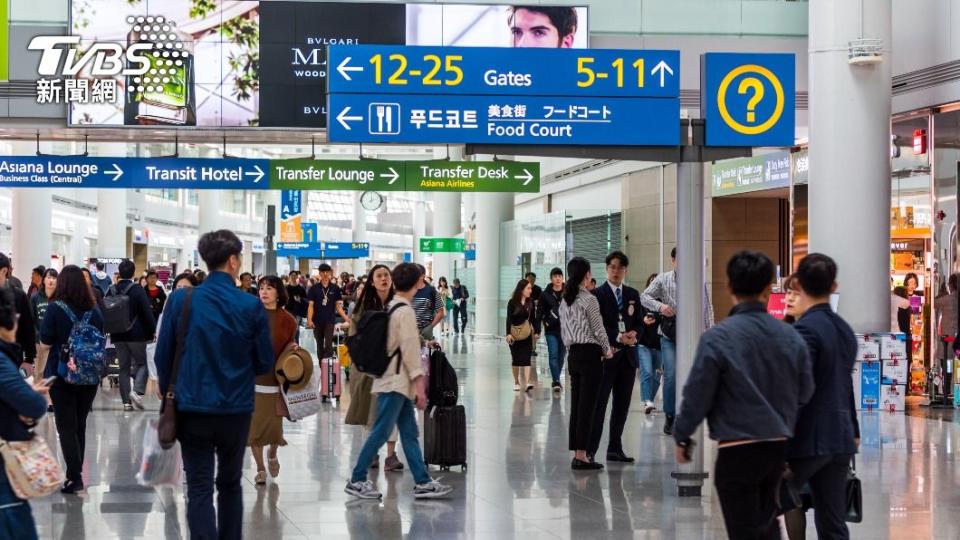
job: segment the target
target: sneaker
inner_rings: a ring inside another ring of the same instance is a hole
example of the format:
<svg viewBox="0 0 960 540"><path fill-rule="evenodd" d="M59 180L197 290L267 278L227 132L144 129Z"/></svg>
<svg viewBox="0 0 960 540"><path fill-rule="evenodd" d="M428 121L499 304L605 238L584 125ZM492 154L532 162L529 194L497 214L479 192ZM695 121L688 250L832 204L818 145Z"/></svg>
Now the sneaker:
<svg viewBox="0 0 960 540"><path fill-rule="evenodd" d="M130 403L127 403L123 404L123 411L125 412L129 412L133 411L133 407Z"/></svg>
<svg viewBox="0 0 960 540"><path fill-rule="evenodd" d="M373 483L368 480L364 481L348 483L344 490L346 494L362 499L378 499L376 500L382 499L382 495L376 488Z"/></svg>
<svg viewBox="0 0 960 540"><path fill-rule="evenodd" d="M553 393L558 394L562 392L562 386L560 382L553 382L552 387Z"/></svg>
<svg viewBox="0 0 960 540"><path fill-rule="evenodd" d="M84 491L84 486L82 481L73 481L67 480L64 484L60 491L63 494L75 494L80 493Z"/></svg>
<svg viewBox="0 0 960 540"><path fill-rule="evenodd" d="M645 414L649 415L653 413L656 409L654 403L651 401L646 401L645 403L644 410Z"/></svg>
<svg viewBox="0 0 960 540"><path fill-rule="evenodd" d="M134 407L140 410L145 410L143 403L144 396L135 392L130 393L130 397L133 407Z"/></svg>
<svg viewBox="0 0 960 540"><path fill-rule="evenodd" d="M403 471L404 467L403 463L399 460L398 456L394 453L387 457L384 463L384 470L387 471L397 471L395 472Z"/></svg>
<svg viewBox="0 0 960 540"><path fill-rule="evenodd" d="M528 384L525 391L527 392L531 392L536 387L532 384Z"/></svg>
<svg viewBox="0 0 960 540"><path fill-rule="evenodd" d="M419 484L415 486L414 494L415 498L420 499L442 498L452 492L453 488L450 486L442 484L435 480L431 480L429 483L423 484Z"/></svg>

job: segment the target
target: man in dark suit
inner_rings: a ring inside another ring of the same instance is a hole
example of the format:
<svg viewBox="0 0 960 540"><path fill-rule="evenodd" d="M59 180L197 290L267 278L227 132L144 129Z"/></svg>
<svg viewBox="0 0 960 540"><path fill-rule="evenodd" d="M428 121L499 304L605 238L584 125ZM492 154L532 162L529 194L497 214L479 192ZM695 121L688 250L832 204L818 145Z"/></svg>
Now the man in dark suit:
<svg viewBox="0 0 960 540"><path fill-rule="evenodd" d="M635 460L624 453L621 439L629 410L637 371L637 357L631 349L636 346L638 330L641 326L643 310L641 306L639 291L624 284L630 259L622 252L614 251L606 257L607 282L593 291L599 302L601 314L609 342L616 352L612 358L604 361L600 390L598 397L591 443L588 454L595 456L600 444L607 405L612 392L613 406L611 411L609 441L607 449L607 461L631 463Z"/></svg>

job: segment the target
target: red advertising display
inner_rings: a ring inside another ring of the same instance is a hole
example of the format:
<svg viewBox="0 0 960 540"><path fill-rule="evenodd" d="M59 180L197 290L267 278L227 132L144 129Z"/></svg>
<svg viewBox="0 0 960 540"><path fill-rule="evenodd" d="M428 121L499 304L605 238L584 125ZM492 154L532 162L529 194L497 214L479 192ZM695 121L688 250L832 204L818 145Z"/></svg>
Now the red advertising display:
<svg viewBox="0 0 960 540"><path fill-rule="evenodd" d="M785 316L786 303L785 305L786 293L772 293L769 299L767 308L769 313L778 320L783 320Z"/></svg>

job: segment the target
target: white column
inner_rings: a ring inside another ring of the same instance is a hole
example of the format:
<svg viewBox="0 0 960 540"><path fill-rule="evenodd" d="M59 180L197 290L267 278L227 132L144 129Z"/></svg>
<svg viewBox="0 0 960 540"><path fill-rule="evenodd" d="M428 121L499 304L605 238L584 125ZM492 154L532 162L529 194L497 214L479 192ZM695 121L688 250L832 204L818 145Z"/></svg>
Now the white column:
<svg viewBox="0 0 960 540"><path fill-rule="evenodd" d="M413 256L413 262L425 265L425 258L424 254L420 252L420 239L425 236L426 224L426 206L423 200L422 193L415 193L416 198L413 205L412 219L413 229L413 244L412 248Z"/></svg>
<svg viewBox="0 0 960 540"><path fill-rule="evenodd" d="M461 194L457 192L436 192L432 194L434 208L433 215L433 231L435 236L451 238L460 236L463 231L461 223ZM447 277L448 283L452 282L453 264L455 260L463 259L461 254L439 253L434 255L434 276L437 280L442 276ZM454 161L462 161L463 155L463 147L457 146L449 148L450 159ZM440 159L448 156L446 147L437 147L434 151L434 157Z"/></svg>
<svg viewBox="0 0 960 540"><path fill-rule="evenodd" d="M352 231L352 242L367 242L367 212L363 207L360 201L363 192L358 191L354 193L353 204ZM367 259L357 259L353 261L353 273L359 278L365 273Z"/></svg>
<svg viewBox="0 0 960 540"><path fill-rule="evenodd" d="M481 336L502 335L503 331L498 322L498 313L504 308L506 300L499 297L500 272L500 224L514 218L514 193L477 193L473 195L477 209L476 224L477 257L476 262L476 312L475 323L476 333ZM491 156L475 156L478 161L491 159Z"/></svg>
<svg viewBox="0 0 960 540"><path fill-rule="evenodd" d="M98 189L97 198L97 212L98 228L96 256L103 258L121 258L129 256L127 252L127 190L121 189Z"/></svg>
<svg viewBox="0 0 960 540"><path fill-rule="evenodd" d="M220 211L221 198L219 190L203 189L198 191L199 229L198 238L208 232L219 230L222 226Z"/></svg>
<svg viewBox="0 0 960 540"><path fill-rule="evenodd" d="M52 191L45 188L14 188L12 200L12 259L13 273L27 284L31 269L39 265L50 266L51 261L52 241L51 223L52 215Z"/></svg>
<svg viewBox="0 0 960 540"><path fill-rule="evenodd" d="M835 259L839 268L839 312L857 332L872 332L889 328L889 244L891 191L889 150L890 146L892 7L890 0L868 1L864 10L862 3L845 0L811 0L809 8L809 88L810 160L809 201L810 251L824 253ZM877 64L855 66L848 63L847 43L860 37L877 38L883 42L883 59Z"/></svg>

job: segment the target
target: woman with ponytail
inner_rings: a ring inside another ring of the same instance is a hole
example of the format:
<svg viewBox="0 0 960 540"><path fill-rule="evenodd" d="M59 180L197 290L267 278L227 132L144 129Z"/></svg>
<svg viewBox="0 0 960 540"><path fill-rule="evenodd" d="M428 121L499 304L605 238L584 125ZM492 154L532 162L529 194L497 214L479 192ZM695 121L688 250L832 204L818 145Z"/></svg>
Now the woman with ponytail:
<svg viewBox="0 0 960 540"><path fill-rule="evenodd" d="M568 361L572 392L571 413L569 432L569 449L575 453L572 463L572 470L603 470L603 465L595 462L587 453L593 427L592 423L602 374L602 361L614 356L601 317L598 300L586 289L592 278L589 261L581 257L575 257L567 265L568 276L559 310L562 339L568 350Z"/></svg>

